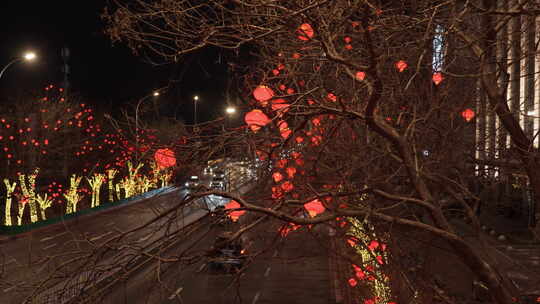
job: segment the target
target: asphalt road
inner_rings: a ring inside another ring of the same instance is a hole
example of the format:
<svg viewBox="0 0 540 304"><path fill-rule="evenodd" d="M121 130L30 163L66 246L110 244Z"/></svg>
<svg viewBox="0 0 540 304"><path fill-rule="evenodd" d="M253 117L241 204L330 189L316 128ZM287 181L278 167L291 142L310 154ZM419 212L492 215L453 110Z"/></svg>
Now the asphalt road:
<svg viewBox="0 0 540 304"><path fill-rule="evenodd" d="M179 205L182 191L176 190L167 194L137 202L121 208L72 221L55 225L19 236L15 239L5 240L0 243L0 303L21 303L31 292L35 290L36 284L50 284L54 280L60 281L63 279L58 270L66 270L75 267L80 267L79 272L87 272L98 265L100 261L93 261L85 260L89 253L102 251L99 260L118 259L120 255L125 256L130 250L134 252L148 246L152 241L171 233L184 225L187 220L194 221L204 216L206 211L194 208L178 208L168 216L142 229L126 234L124 238L111 242L115 237L146 223L165 211ZM133 244L132 248L116 249L105 251L101 246L108 242L117 246L124 244ZM62 263L70 264L65 267L59 268ZM46 300L36 300L35 303L42 302L46 304ZM170 221L173 216L175 221ZM42 292L47 294L47 289ZM42 299L43 295L36 298Z"/></svg>
<svg viewBox="0 0 540 304"><path fill-rule="evenodd" d="M193 257L199 254L200 258L188 263L152 263L136 273L133 277L114 286L101 303L210 303L214 304L247 303L253 304L266 303L304 304L331 303L333 297L329 268L329 258L327 246L329 241L327 236L320 240L313 239L313 232L307 228L294 232L277 242L272 242L276 235L276 230L255 229L242 238L248 253L263 252L253 258L240 274L236 275L209 271L205 254L210 248L217 234L229 228L207 223L190 237L191 242L187 241L163 256L167 258L177 257L181 252ZM199 238L203 241L193 245ZM189 252L185 252L189 247Z"/></svg>

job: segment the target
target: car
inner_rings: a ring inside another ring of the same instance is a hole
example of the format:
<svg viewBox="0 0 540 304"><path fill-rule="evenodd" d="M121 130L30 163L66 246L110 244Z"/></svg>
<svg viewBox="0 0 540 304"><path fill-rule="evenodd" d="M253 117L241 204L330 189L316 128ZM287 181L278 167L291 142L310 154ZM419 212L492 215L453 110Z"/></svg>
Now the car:
<svg viewBox="0 0 540 304"><path fill-rule="evenodd" d="M185 186L186 187L190 189L193 189L198 187L199 185L199 177L194 175L189 177L188 181L186 181Z"/></svg>
<svg viewBox="0 0 540 304"><path fill-rule="evenodd" d="M230 274L238 273L244 265L246 258L244 249L240 237L231 241L232 233L226 232L217 236L211 250L208 261L208 267L211 272L217 272Z"/></svg>

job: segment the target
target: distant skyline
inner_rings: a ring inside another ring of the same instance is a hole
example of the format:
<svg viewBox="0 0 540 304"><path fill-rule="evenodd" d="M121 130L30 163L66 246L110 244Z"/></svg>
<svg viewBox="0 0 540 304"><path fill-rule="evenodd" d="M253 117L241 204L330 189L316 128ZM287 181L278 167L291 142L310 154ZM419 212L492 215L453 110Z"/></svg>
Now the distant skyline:
<svg viewBox="0 0 540 304"><path fill-rule="evenodd" d="M70 81L72 91L88 99L90 103L96 103L113 106L136 100L158 88L171 84L171 91L159 97L166 101L165 110L178 110L186 121L191 121L192 105L190 95L198 94L202 97L199 106L201 115L200 119L205 119L205 112L216 108L216 104L223 102L223 93L226 75L226 63L220 60L216 51L205 51L175 65L153 66L132 54L125 44L117 43L113 46L108 37L103 33L104 25L100 18L107 0L78 1L59 0L59 1L12 2L0 4L0 10L5 14L0 20L0 70L11 60L30 48L40 56L35 63L29 64L19 63L10 67L0 81L0 98L12 98L21 93L36 93L48 84L60 85L62 80L62 65L61 50L64 46L70 49ZM186 77L178 79L182 74Z"/></svg>

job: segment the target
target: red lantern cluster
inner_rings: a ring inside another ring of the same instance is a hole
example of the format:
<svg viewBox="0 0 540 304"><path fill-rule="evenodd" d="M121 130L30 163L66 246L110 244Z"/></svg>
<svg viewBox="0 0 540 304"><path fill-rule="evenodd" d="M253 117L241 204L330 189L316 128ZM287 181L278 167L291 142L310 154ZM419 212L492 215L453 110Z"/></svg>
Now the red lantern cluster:
<svg viewBox="0 0 540 304"><path fill-rule="evenodd" d="M256 109L249 112L245 115L245 121L252 131L256 132L266 125L272 121L260 110Z"/></svg>
<svg viewBox="0 0 540 304"><path fill-rule="evenodd" d="M175 165L176 165L176 161L175 152L170 149L166 148L164 149L158 149L154 154L154 158L158 166L158 168L163 169L171 167Z"/></svg>

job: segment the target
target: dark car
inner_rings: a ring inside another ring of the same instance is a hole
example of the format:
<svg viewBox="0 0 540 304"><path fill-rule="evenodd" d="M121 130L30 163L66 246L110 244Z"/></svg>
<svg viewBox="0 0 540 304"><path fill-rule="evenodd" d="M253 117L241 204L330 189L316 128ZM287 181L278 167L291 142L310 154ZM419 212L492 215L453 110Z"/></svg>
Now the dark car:
<svg viewBox="0 0 540 304"><path fill-rule="evenodd" d="M211 272L234 273L238 272L243 266L246 258L244 254L244 249L242 245L242 241L239 239L231 240L231 233L223 233L217 237L212 248L208 262L208 267Z"/></svg>

